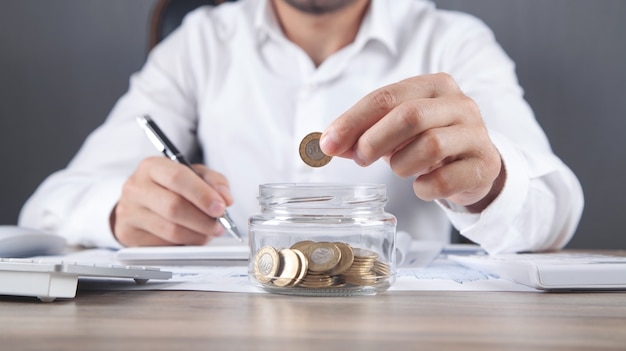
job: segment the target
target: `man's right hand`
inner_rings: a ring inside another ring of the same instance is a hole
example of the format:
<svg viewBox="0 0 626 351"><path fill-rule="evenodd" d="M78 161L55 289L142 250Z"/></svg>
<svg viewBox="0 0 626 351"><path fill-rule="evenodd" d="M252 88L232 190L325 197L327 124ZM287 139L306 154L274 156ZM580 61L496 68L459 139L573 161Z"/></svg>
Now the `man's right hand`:
<svg viewBox="0 0 626 351"><path fill-rule="evenodd" d="M194 165L194 170L163 157L151 157L143 160L123 186L121 197L111 214L110 219L111 228L117 240L124 246L185 245L204 245L214 237L222 235L225 230L215 219L223 214L225 210L233 201L226 178L221 174L211 170L202 165Z"/></svg>

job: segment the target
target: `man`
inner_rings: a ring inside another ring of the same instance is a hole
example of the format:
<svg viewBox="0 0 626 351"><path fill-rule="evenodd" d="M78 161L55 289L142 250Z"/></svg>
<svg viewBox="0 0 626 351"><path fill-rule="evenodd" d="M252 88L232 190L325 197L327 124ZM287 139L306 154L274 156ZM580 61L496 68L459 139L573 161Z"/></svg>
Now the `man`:
<svg viewBox="0 0 626 351"><path fill-rule="evenodd" d="M514 66L495 41L491 32L479 21L467 15L437 10L431 2L414 0L243 0L214 8L201 8L188 16L181 27L153 51L143 70L133 77L129 91L117 104L104 124L90 136L68 168L50 176L24 206L19 224L54 230L68 237L69 242L102 246L116 246L204 244L225 231L214 219L228 207L239 228L245 230L246 219L257 210L255 195L259 184L275 182L310 182L385 183L388 188L389 202L386 210L398 217L398 227L419 239L447 240L451 221L461 233L491 252L556 249L565 245L575 231L583 206L582 190L576 177L554 154L524 99L515 77ZM136 124L135 117L149 113L187 156L199 147L204 155L203 164L193 165L196 172L157 155ZM298 160L298 143L307 133L324 130L320 144L326 155L337 156L324 168L314 169Z"/></svg>

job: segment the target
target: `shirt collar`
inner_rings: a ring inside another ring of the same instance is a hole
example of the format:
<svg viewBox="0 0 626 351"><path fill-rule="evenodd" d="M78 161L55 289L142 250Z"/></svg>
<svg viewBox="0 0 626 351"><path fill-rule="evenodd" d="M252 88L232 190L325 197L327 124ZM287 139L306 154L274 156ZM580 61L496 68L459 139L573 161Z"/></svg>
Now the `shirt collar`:
<svg viewBox="0 0 626 351"><path fill-rule="evenodd" d="M262 43L267 40L270 35L278 35L282 36L282 30L275 15L272 5L268 0L259 0L258 5L255 12L254 21L254 27L257 31L259 43Z"/></svg>
<svg viewBox="0 0 626 351"><path fill-rule="evenodd" d="M391 1L385 0L371 0L370 6L364 18L357 36L353 42L359 46L363 46L372 39L381 42L394 56L397 52L397 46L394 38L389 6ZM270 35L284 38L283 34L270 2L267 0L260 0L256 12L254 19L254 26L257 30L259 43L263 43Z"/></svg>
<svg viewBox="0 0 626 351"><path fill-rule="evenodd" d="M397 46L394 38L393 27L390 11L391 1L385 0L371 0L370 7L364 18L355 42L357 43L362 42L364 45L371 40L378 41L384 45L394 56L397 52Z"/></svg>

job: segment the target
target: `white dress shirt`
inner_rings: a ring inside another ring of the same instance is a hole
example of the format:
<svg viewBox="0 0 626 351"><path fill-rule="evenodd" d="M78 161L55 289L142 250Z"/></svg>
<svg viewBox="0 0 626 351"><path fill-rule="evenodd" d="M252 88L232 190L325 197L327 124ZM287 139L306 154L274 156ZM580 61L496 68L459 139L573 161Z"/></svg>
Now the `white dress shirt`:
<svg viewBox="0 0 626 351"><path fill-rule="evenodd" d="M189 155L201 146L205 165L227 176L235 202L228 211L245 235L248 217L258 212L257 194L259 184L279 182L313 182L386 183L389 200L385 210L398 218L398 230L408 231L417 239L448 241L451 222L465 235L491 252L537 250L563 247L573 235L583 208L582 190L576 176L552 152L547 139L526 102L516 78L514 64L497 44L491 31L480 21L468 15L436 9L432 2L420 0L373 0L355 40L316 67L303 50L285 38L267 0L241 0L214 8L204 7L190 13L180 27L153 50L142 70L131 77L129 91L119 100L103 125L91 134L68 167L48 177L26 203L20 215L19 224L59 232L72 243L119 248L109 226L109 216L121 193L122 185L143 158L158 154L136 123L136 116L149 114L182 152ZM507 172L506 184L498 198L480 214L470 214L455 206L448 207L445 202L424 202L415 196L412 189L413 179L402 179L392 173L387 163L381 160L364 169L348 159L335 158L324 168L312 168L300 161L298 145L307 133L324 130L334 119L368 93L382 86L412 76L445 71L454 78L464 92L478 103L491 137L502 156Z"/></svg>

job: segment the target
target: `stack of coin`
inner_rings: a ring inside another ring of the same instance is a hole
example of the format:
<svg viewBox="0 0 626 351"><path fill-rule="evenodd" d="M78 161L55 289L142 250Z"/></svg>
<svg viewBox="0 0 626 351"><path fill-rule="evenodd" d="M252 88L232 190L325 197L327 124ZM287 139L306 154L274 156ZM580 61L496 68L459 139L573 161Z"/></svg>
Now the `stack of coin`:
<svg viewBox="0 0 626 351"><path fill-rule="evenodd" d="M260 283L281 287L322 288L352 286L371 286L383 281L391 275L391 270L388 264L378 260L378 254L372 251L360 248L353 248L348 244L340 242L316 242L308 240L295 243L290 248L277 250L270 246L264 246L256 254L254 264L254 275Z"/></svg>
<svg viewBox="0 0 626 351"><path fill-rule="evenodd" d="M360 285L364 286L369 285L374 285L377 280L377 276L372 271L378 255L374 252L362 249L354 249L354 262L346 272L344 272L346 282L355 285Z"/></svg>
<svg viewBox="0 0 626 351"><path fill-rule="evenodd" d="M335 287L340 286L343 282L341 281L339 276L332 276L328 274L308 272L301 282L298 286L306 288L322 288Z"/></svg>

